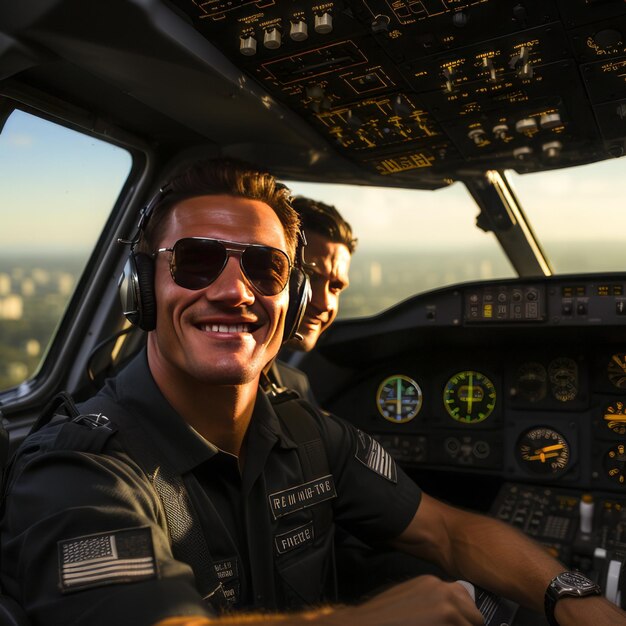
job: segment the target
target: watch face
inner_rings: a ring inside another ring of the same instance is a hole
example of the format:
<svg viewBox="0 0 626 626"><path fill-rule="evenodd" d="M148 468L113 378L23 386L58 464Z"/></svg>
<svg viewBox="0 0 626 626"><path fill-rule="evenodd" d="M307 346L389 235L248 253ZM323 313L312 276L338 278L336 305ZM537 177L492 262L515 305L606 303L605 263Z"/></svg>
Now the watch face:
<svg viewBox="0 0 626 626"><path fill-rule="evenodd" d="M582 588L590 587L596 584L583 575L576 572L564 572L558 576L559 582L565 585Z"/></svg>

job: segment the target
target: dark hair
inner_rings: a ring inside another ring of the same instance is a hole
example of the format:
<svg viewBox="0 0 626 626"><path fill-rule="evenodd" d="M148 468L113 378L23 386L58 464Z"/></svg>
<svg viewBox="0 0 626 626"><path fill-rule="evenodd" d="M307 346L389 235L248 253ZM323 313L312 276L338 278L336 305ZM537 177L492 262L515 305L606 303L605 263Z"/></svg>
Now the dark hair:
<svg viewBox="0 0 626 626"><path fill-rule="evenodd" d="M198 161L174 176L162 189L151 210L151 215L143 231L138 247L141 252L152 253L158 242L158 238L164 222L174 206L183 199L205 195L227 195L265 202L277 215L284 229L288 254L293 262L298 241L300 221L297 212L291 207L291 192L286 186L276 180L273 175L246 162L233 159L217 159Z"/></svg>
<svg viewBox="0 0 626 626"><path fill-rule="evenodd" d="M301 196L298 196L292 199L292 205L299 215L303 232L312 231L324 236L333 242L344 244L352 254L355 251L358 239L354 238L351 226L341 215L335 207L330 205Z"/></svg>

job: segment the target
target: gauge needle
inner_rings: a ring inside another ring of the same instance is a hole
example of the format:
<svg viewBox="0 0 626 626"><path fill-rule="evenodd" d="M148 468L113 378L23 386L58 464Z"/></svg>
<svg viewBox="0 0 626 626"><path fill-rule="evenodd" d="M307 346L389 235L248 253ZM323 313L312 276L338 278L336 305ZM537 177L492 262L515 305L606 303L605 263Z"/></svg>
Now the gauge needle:
<svg viewBox="0 0 626 626"><path fill-rule="evenodd" d="M550 452L563 449L563 445L561 444L554 444L556 445L546 446L536 451L536 453L544 452Z"/></svg>
<svg viewBox="0 0 626 626"><path fill-rule="evenodd" d="M473 376L474 375L470 374L469 379L469 387L468 392L467 409L468 415L471 415L472 411L473 397Z"/></svg>
<svg viewBox="0 0 626 626"><path fill-rule="evenodd" d="M626 421L626 415L619 415L605 414L603 418L607 421L616 422L622 422Z"/></svg>
<svg viewBox="0 0 626 626"><path fill-rule="evenodd" d="M400 378L397 379L396 402L396 412L397 416L401 416L402 412L402 404L401 400L402 386L402 382Z"/></svg>
<svg viewBox="0 0 626 626"><path fill-rule="evenodd" d="M547 454L542 451L537 454L533 456L528 457L530 461L534 461L539 460L543 463L548 459L560 456L558 452L554 452L550 453Z"/></svg>

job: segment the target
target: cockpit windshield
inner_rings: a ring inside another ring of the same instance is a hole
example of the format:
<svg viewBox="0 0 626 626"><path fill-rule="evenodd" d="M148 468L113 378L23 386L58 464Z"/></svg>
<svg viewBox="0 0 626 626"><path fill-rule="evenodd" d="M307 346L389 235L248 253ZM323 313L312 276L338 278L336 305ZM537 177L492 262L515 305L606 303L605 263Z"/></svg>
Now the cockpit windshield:
<svg viewBox="0 0 626 626"><path fill-rule="evenodd" d="M566 274L584 272L622 271L626 268L626 254L624 240L626 229L626 158L602 161L570 168L519 175L512 171L507 173L528 218L556 274Z"/></svg>

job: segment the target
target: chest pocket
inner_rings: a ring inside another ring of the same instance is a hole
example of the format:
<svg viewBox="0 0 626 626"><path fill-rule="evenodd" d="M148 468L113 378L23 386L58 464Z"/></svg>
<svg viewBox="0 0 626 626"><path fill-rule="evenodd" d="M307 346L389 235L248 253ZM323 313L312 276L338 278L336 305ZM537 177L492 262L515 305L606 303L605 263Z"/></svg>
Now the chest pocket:
<svg viewBox="0 0 626 626"><path fill-rule="evenodd" d="M317 425L306 404L292 398L282 402L274 398L273 406L284 428L298 445L297 452L304 482L268 495L271 512L275 520L273 546L277 577L282 588L284 604L291 608L336 600L336 588L334 554L334 534L332 500L336 497L334 481L329 466L325 448Z"/></svg>

